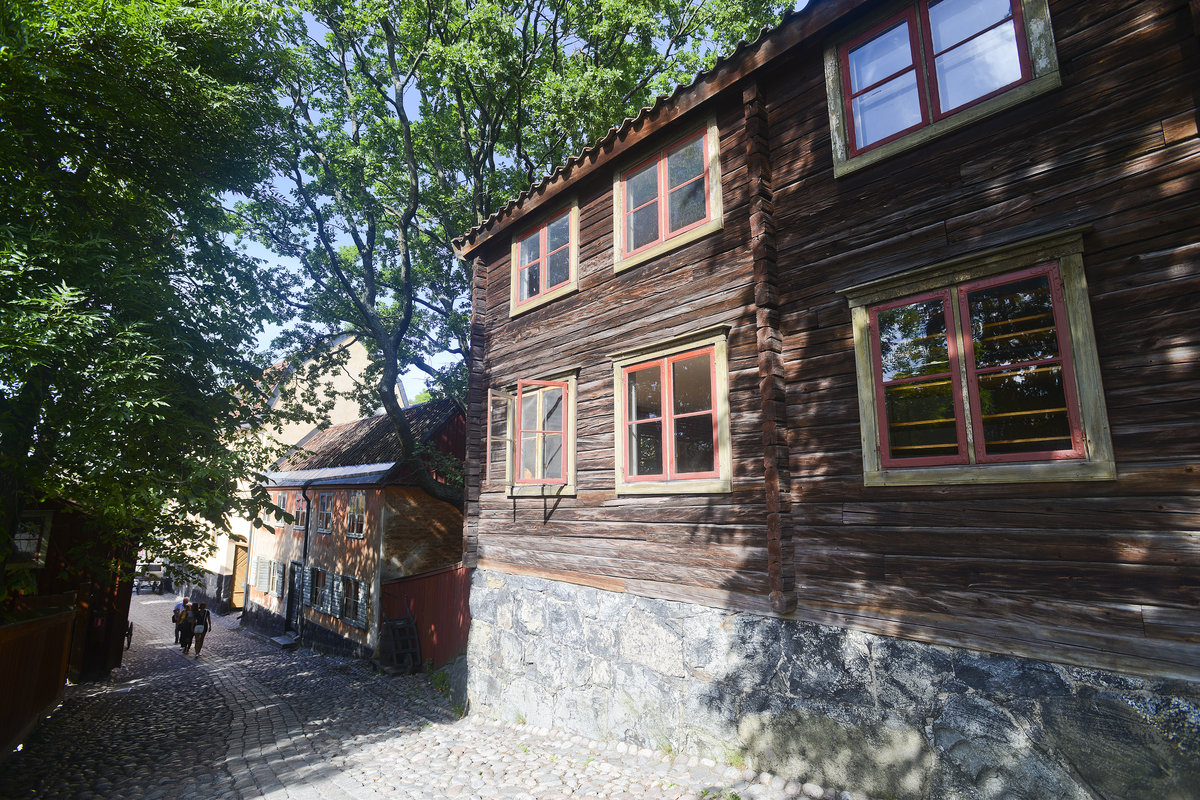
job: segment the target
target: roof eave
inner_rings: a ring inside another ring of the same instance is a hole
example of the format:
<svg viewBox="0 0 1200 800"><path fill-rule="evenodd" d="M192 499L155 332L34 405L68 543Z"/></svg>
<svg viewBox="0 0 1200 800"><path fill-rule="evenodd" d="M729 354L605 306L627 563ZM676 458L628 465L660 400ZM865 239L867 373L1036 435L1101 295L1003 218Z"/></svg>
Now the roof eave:
<svg viewBox="0 0 1200 800"><path fill-rule="evenodd" d="M741 42L730 56L718 60L712 69L697 75L691 83L678 86L671 95L659 97L652 106L644 107L635 117L626 119L591 146L574 156L452 243L456 254L468 261L486 244L518 220L560 200L569 187L607 168L609 164L652 135L739 85L746 77L768 65L798 45L821 33L861 6L875 0L813 0L804 9L786 14L780 25L763 31L753 43Z"/></svg>

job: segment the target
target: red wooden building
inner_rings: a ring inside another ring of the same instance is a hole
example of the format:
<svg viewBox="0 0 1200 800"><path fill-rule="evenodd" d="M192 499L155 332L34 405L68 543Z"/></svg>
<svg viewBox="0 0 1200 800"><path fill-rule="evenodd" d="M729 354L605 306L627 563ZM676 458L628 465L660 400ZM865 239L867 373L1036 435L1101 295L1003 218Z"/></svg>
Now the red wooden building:
<svg viewBox="0 0 1200 800"><path fill-rule="evenodd" d="M393 579L420 574L456 564L462 560L462 514L456 507L432 497L416 486L403 462L401 444L385 414L313 432L267 478L275 503L292 517L254 531L249 546L249 580L246 614L252 625L277 633L294 632L308 645L367 656L377 652L384 585ZM416 441L461 464L466 419L455 402L443 399L404 409ZM435 619L416 619L418 627L431 627ZM449 478L435 473L435 480Z"/></svg>
<svg viewBox="0 0 1200 800"><path fill-rule="evenodd" d="M1197 137L1200 7L1184 0L832 0L811 3L566 163L457 242L474 267L466 562L474 565L470 692L475 705L592 735L718 755L731 747L765 768L834 786L905 797L1187 797L1200 782L1200 546L1194 534L1200 521L1200 141ZM1181 736L1167 708L1192 721Z"/></svg>

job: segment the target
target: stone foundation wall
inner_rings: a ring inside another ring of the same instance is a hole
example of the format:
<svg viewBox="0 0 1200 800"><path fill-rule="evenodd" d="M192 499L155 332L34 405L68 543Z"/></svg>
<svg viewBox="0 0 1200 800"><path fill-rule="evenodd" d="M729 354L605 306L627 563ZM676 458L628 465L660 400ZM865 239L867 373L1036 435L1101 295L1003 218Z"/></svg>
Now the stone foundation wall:
<svg viewBox="0 0 1200 800"><path fill-rule="evenodd" d="M1143 678L908 641L792 620L643 598L552 581L476 570L471 591L472 624L467 661L467 692L472 710L603 739L734 760L789 778L891 798L960 799L1195 800L1200 797L1200 684Z"/></svg>

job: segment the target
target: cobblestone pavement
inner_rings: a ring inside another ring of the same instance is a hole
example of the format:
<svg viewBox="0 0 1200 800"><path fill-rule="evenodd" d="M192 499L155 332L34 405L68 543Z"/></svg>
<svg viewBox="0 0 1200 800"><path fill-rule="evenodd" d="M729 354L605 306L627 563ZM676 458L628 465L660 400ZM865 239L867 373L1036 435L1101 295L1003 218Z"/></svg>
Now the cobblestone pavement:
<svg viewBox="0 0 1200 800"><path fill-rule="evenodd" d="M364 661L325 656L305 650L283 652L262 638L238 628L236 616L216 617L201 658L184 657L174 643L169 613L177 598L150 595L133 597L134 639L123 664L106 682L68 686L65 699L0 770L0 798L102 798L208 800L215 798L269 798L273 800L336 800L383 797L440 800L444 798L666 800L712 798L770 800L789 798L858 798L706 761L591 741L555 731L499 722L475 713L461 719L423 675L384 679Z"/></svg>

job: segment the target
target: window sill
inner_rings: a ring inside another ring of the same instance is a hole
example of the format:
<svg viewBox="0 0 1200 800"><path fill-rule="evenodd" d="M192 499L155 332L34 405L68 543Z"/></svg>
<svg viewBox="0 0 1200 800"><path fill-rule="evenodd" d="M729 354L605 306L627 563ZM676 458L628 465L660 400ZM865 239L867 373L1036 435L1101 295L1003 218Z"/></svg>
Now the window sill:
<svg viewBox="0 0 1200 800"><path fill-rule="evenodd" d="M571 484L561 485L513 485L505 488L505 495L509 497L551 497L576 496L575 486Z"/></svg>
<svg viewBox="0 0 1200 800"><path fill-rule="evenodd" d="M684 494L727 494L731 492L731 481L722 479L702 479L689 481L652 481L632 483L619 483L615 486L617 495Z"/></svg>
<svg viewBox="0 0 1200 800"><path fill-rule="evenodd" d="M525 301L518 306L515 301L510 299L509 317L514 318L541 307L553 301L578 291L578 280L573 280L563 285L536 297Z"/></svg>
<svg viewBox="0 0 1200 800"><path fill-rule="evenodd" d="M658 257L677 248L693 242L723 228L723 218L717 216L705 223L661 242L647 249L614 261L614 273L618 273Z"/></svg>
<svg viewBox="0 0 1200 800"><path fill-rule="evenodd" d="M1059 71L1055 71L1033 79L1002 94L944 118L893 141L852 157L844 155L845 145L835 139L834 178L844 177L907 150L918 147L968 125L1062 86Z"/></svg>
<svg viewBox="0 0 1200 800"><path fill-rule="evenodd" d="M1021 463L886 469L864 472L864 483L868 486L896 486L1049 482L1090 481L1113 480L1117 477L1113 461L1059 461L1055 462Z"/></svg>

